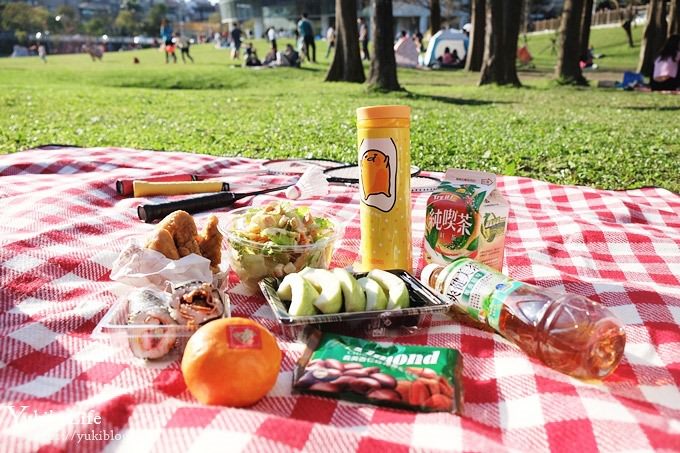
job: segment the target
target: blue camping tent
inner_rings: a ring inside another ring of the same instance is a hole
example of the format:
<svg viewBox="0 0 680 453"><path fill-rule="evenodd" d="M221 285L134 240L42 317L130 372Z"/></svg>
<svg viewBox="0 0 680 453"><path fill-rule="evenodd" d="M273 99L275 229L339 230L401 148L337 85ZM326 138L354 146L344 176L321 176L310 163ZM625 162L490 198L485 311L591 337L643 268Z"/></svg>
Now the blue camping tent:
<svg viewBox="0 0 680 453"><path fill-rule="evenodd" d="M434 66L437 62L437 58L444 54L445 47L448 47L452 53L455 49L458 55L461 60L465 60L468 46L468 38L465 33L459 30L451 29L442 30L433 35L429 41L423 63L423 66Z"/></svg>

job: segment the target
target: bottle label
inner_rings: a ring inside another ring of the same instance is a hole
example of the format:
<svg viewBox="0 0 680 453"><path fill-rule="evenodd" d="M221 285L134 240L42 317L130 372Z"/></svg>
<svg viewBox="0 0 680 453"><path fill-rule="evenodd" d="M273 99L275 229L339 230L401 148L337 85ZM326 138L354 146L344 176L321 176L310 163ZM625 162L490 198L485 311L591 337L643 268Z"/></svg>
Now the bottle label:
<svg viewBox="0 0 680 453"><path fill-rule="evenodd" d="M396 202L398 165L396 143L390 138L366 138L361 143L359 150L359 160L361 173L360 182L360 193L362 203L385 212L391 212Z"/></svg>
<svg viewBox="0 0 680 453"><path fill-rule="evenodd" d="M457 305L465 310L473 319L485 323L491 323L489 318L492 308L499 313L491 316L500 316L500 309L491 306L492 297L498 285L508 281L508 277L495 271L487 266L469 259L462 258L447 266L446 272L442 272L438 278L437 287L444 288L444 294L452 300ZM498 319L494 319L496 326L498 325Z"/></svg>
<svg viewBox="0 0 680 453"><path fill-rule="evenodd" d="M523 286L527 286L524 283L516 281L505 281L497 285L493 294L489 302L489 310L487 319L487 323L495 330L500 333L499 327L500 321L500 317L502 309L508 299L514 291Z"/></svg>

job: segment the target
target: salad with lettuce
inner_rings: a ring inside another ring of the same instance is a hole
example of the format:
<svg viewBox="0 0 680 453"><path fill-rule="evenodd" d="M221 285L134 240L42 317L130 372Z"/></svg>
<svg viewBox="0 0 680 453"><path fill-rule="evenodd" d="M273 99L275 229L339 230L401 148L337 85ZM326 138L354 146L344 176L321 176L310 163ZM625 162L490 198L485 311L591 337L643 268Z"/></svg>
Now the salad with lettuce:
<svg viewBox="0 0 680 453"><path fill-rule="evenodd" d="M294 206L287 202L272 202L264 206L245 208L231 212L235 215L227 226L227 240L230 246L230 253L229 257L232 267L244 283L252 284L267 276L282 277L287 274L297 272L305 267L328 268L337 234L337 225L328 218L313 215L309 207L303 206Z"/></svg>

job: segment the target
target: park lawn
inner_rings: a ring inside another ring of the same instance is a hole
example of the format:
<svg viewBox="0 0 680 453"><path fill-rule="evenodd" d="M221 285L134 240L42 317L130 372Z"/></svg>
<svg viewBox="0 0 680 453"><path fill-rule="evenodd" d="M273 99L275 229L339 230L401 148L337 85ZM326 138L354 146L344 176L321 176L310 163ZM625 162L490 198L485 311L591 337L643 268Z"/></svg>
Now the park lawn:
<svg viewBox="0 0 680 453"><path fill-rule="evenodd" d="M442 170L452 167L483 169L501 174L525 176L562 184L577 184L610 189L660 186L679 193L680 155L680 96L594 88L558 87L551 81L555 57L549 58L549 35L529 36L529 45L536 59L536 68L519 73L525 88L477 87L478 74L456 71L399 70L399 79L406 91L387 94L368 92L365 85L323 82L327 64L323 41L317 47L318 64L308 65L301 70L285 68L253 70L234 66L226 51L205 44L191 48L196 64L165 64L159 50L107 53L103 61L94 63L85 55L49 56L47 65L36 58L0 59L0 152L9 153L43 144L58 143L86 146L115 146L261 158L278 157L323 157L351 162L356 160L355 109L359 106L389 103L409 104L412 108L411 145L413 162L425 169ZM587 73L587 77L620 80L624 69L634 69L640 47L628 50L622 29L593 30L592 42L612 72ZM255 41L261 57L265 52L264 41ZM136 55L142 63L131 64Z"/></svg>
<svg viewBox="0 0 680 453"><path fill-rule="evenodd" d="M613 72L634 71L638 65L641 37L644 30L642 26L633 26L633 39L636 47L630 49L623 28L617 24L604 28L598 27L591 30L591 37L590 42L594 49L594 54L602 54L602 58L594 60L600 72L615 71ZM557 56L551 38L556 38L556 34L552 32L531 34L527 36L527 45L533 57L536 68L542 71L553 72ZM600 73L592 72L586 72L586 77L595 76ZM520 47L523 42L520 38Z"/></svg>

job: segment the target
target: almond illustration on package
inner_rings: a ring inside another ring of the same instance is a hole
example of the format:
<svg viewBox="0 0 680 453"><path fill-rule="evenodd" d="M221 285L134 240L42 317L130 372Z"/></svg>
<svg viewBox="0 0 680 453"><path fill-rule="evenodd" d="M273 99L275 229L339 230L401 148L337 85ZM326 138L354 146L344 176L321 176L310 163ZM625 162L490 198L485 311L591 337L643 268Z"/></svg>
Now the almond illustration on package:
<svg viewBox="0 0 680 453"><path fill-rule="evenodd" d="M294 375L294 389L300 392L317 394L360 402L425 411L462 412L462 389L461 384L462 358L459 352L452 349L417 346L395 345L385 346L361 339L332 334L317 333L310 336L307 352L299 362Z"/></svg>

